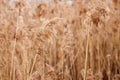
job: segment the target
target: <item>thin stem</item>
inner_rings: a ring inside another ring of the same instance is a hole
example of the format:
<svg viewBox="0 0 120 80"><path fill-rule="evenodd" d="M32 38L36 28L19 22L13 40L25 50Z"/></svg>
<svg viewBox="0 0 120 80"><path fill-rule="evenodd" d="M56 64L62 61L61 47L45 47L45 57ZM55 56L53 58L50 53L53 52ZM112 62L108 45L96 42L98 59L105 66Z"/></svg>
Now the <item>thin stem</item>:
<svg viewBox="0 0 120 80"><path fill-rule="evenodd" d="M34 66L35 65L38 54L36 54L34 59L33 62L30 73L30 76L32 74Z"/></svg>
<svg viewBox="0 0 120 80"><path fill-rule="evenodd" d="M85 67L84 76L84 80L86 80L87 72L87 68L88 56L88 45L89 47L88 43L89 39L89 35L88 34L87 39L86 52L85 63Z"/></svg>

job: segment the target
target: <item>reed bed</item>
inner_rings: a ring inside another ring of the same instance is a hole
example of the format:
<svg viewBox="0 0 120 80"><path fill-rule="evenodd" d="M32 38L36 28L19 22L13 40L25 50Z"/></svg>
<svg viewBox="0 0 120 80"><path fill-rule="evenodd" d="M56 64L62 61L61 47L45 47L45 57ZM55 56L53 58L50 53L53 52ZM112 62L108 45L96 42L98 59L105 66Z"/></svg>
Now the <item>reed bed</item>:
<svg viewBox="0 0 120 80"><path fill-rule="evenodd" d="M0 80L120 80L120 0L0 0Z"/></svg>

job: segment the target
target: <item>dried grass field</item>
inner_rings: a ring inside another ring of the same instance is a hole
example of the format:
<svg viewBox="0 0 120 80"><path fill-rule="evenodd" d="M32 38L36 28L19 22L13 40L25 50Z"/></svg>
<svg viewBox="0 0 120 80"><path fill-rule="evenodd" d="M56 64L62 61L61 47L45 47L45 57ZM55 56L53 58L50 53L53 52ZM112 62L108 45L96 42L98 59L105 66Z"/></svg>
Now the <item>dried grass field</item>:
<svg viewBox="0 0 120 80"><path fill-rule="evenodd" d="M0 80L120 80L120 0L0 0Z"/></svg>

